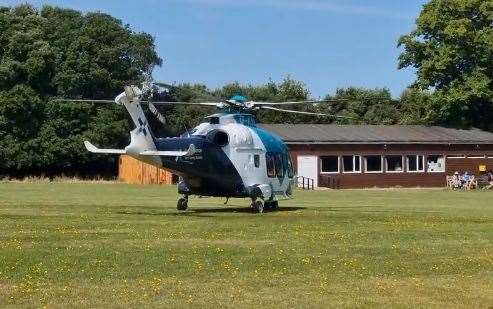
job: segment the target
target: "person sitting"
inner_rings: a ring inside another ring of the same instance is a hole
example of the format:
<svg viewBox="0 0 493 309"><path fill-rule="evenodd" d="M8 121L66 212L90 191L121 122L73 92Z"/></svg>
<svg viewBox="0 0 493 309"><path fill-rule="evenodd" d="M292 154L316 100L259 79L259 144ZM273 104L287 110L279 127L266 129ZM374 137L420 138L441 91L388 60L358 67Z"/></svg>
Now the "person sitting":
<svg viewBox="0 0 493 309"><path fill-rule="evenodd" d="M451 188L454 189L460 189L462 185L460 176L458 171L456 171L452 177L451 184Z"/></svg>
<svg viewBox="0 0 493 309"><path fill-rule="evenodd" d="M467 189L469 190L473 189L477 189L478 183L475 177L476 176L472 174L469 176L469 180L466 186Z"/></svg>
<svg viewBox="0 0 493 309"><path fill-rule="evenodd" d="M470 175L469 175L468 171L465 171L463 175L461 177L461 182L463 187L465 187L468 183L470 179Z"/></svg>
<svg viewBox="0 0 493 309"><path fill-rule="evenodd" d="M489 185L484 189L493 189L493 170L490 170L487 175L488 175L488 179Z"/></svg>

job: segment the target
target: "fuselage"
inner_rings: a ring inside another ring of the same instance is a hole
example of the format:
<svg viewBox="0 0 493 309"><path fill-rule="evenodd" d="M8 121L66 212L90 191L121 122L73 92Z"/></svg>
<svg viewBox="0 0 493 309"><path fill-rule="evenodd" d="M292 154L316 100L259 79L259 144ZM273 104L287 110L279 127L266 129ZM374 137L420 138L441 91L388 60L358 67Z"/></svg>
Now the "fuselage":
<svg viewBox="0 0 493 309"><path fill-rule="evenodd" d="M244 197L252 197L259 186L266 188L271 196L262 198L273 199L277 195L290 195L290 182L293 177L293 170L287 147L279 137L258 127L252 115L245 113L220 113L206 117L204 121L190 132L180 137L155 139L156 150L186 150L193 144L197 152L190 156L174 157L160 156L162 167L176 173L183 179L183 183L179 186L179 193L209 196Z"/></svg>

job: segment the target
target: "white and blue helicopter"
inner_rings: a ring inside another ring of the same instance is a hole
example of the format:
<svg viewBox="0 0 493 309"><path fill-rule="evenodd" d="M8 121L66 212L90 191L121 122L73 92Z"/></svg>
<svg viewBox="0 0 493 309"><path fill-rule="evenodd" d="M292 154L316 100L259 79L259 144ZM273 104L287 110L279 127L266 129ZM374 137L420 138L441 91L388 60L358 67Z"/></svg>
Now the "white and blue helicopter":
<svg viewBox="0 0 493 309"><path fill-rule="evenodd" d="M279 198L290 198L292 194L292 181L295 175L288 149L281 138L257 126L253 111L263 109L279 112L296 113L318 116L341 117L326 114L282 109L275 107L281 105L304 104L316 104L324 101L280 102L259 102L249 101L243 96L237 95L228 100L217 102L192 103L188 102L151 102L153 87L145 84L141 88L134 86L126 86L125 91L116 97L114 102L125 107L130 115L136 128L130 132L130 144L123 149L102 149L85 140L84 144L89 152L104 154L125 154L142 161L167 170L179 176L178 191L182 196L177 203L177 210L186 210L188 206L188 199L190 195L232 198L250 198L252 211L261 213L266 209L277 210ZM198 126L180 137L156 138L151 130L141 104L148 104L151 111L164 124L166 119L159 113L154 105L192 105L213 106L217 108L217 113L206 117ZM108 100L64 100L62 101L107 102L112 102Z"/></svg>

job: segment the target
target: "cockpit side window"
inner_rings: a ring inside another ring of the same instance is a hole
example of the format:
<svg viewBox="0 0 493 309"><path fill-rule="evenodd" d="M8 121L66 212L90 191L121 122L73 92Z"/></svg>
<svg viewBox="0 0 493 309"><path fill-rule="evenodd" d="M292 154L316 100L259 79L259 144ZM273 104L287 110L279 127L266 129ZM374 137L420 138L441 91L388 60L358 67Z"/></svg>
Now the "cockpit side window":
<svg viewBox="0 0 493 309"><path fill-rule="evenodd" d="M278 153L275 157L276 167L276 176L281 178L284 177L284 169L283 158L282 154Z"/></svg>
<svg viewBox="0 0 493 309"><path fill-rule="evenodd" d="M266 158L267 176L271 178L277 177L276 176L276 171L275 160L275 156L271 153L267 152L269 153L266 153Z"/></svg>

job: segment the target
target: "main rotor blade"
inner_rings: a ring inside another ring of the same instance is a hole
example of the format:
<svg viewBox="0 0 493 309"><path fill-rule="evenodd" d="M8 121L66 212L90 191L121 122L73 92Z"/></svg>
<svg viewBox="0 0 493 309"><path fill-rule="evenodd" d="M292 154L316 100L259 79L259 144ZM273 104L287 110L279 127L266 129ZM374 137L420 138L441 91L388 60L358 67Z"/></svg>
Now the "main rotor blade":
<svg viewBox="0 0 493 309"><path fill-rule="evenodd" d="M157 85L163 87L175 88L177 87L173 85L168 83L162 82L152 82L152 84Z"/></svg>
<svg viewBox="0 0 493 309"><path fill-rule="evenodd" d="M146 104L151 103L155 105L193 105L212 106L217 106L221 104L221 102L176 102L168 101L170 102L160 101L162 102L156 101L150 101L152 102L146 101L142 101L140 102Z"/></svg>
<svg viewBox="0 0 493 309"><path fill-rule="evenodd" d="M69 102L77 102L94 103L114 103L115 105L115 100L99 99L69 99L57 98L55 99L51 99L50 101Z"/></svg>
<svg viewBox="0 0 493 309"><path fill-rule="evenodd" d="M152 101L153 104L158 105L197 105L210 106L221 107L219 108L225 107L225 105L241 108L245 108L244 104L233 102L235 101L227 100L223 100L225 101L215 102L171 102L173 101L164 102ZM143 104L148 103L148 101L141 101Z"/></svg>
<svg viewBox="0 0 493 309"><path fill-rule="evenodd" d="M286 105L305 104L309 104L328 103L332 102L349 101L346 99L332 99L328 100L316 100L298 101L278 102L259 102L253 101L247 102L259 106L265 106Z"/></svg>
<svg viewBox="0 0 493 309"><path fill-rule="evenodd" d="M317 116L331 117L335 118L348 119L355 119L351 117L334 115L322 113L312 112L308 112L292 110L288 110L276 108L268 106L260 106L261 109L264 109L277 111L289 113L301 114Z"/></svg>
<svg viewBox="0 0 493 309"><path fill-rule="evenodd" d="M155 105L194 105L213 106L217 106L222 103L208 102L173 102L171 101L167 102L163 102L145 101L144 99L144 101L140 101L140 103L145 104L149 104L151 103ZM105 99L101 100L97 99L70 99L56 98L58 99L53 99L50 101L69 102L73 102L94 103L102 103L106 104L108 103L112 103L116 104L114 100L109 100Z"/></svg>

